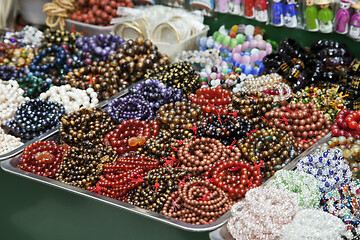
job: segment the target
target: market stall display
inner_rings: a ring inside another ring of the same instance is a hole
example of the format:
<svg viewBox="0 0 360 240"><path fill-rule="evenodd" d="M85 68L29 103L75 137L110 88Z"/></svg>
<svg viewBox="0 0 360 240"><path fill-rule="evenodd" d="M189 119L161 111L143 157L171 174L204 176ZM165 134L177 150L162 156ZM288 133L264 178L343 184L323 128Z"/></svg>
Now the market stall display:
<svg viewBox="0 0 360 240"><path fill-rule="evenodd" d="M234 239L282 239L311 236L316 239L333 237L350 239L359 235L358 197L360 113L358 107L360 61L354 58L350 48L340 42L329 40L319 40L306 47L291 38L286 38L278 44L269 39L265 31L252 25L239 24L227 29L223 26L210 37L202 37L197 40L199 51L178 52L176 60L160 52L155 42L145 38L126 39L113 33L87 35L74 31L47 29L42 31L28 27L19 32L7 33L0 47L0 155L0 160L6 160L5 170L72 191L149 217L188 230L206 231L219 227L229 220L225 227ZM93 24L107 25L116 8L127 4L133 7L129 1L109 1L109 7L102 1L79 1L80 10L72 18ZM297 16L287 16L283 24L288 27L298 26ZM180 17L169 21L178 27L189 22ZM68 5L58 23L75 11ZM322 32L333 29L325 24L319 26ZM285 6L289 12L295 3L290 1ZM302 222L305 227L303 233L298 229ZM346 31L337 25L336 32ZM177 35L187 34L188 27ZM273 24L282 25L275 17ZM158 32L152 38L162 38ZM324 2L323 12L329 10ZM14 155L5 155L14 149Z"/></svg>

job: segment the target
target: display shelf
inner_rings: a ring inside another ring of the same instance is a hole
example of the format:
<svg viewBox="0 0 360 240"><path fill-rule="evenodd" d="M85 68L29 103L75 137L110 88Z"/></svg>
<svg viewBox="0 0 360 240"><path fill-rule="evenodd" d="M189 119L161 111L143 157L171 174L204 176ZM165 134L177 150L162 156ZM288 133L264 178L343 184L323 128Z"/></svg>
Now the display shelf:
<svg viewBox="0 0 360 240"><path fill-rule="evenodd" d="M357 42L345 35L342 35L334 32L328 34L324 34L320 32L310 32L305 30L282 27L276 27L272 25L257 21L253 19L249 19L239 16L228 14L219 13L215 13L215 17L205 17L204 23L210 26L209 35L220 28L220 26L225 25L226 28L230 28L232 26L236 24L251 24L255 26L258 26L266 30L267 36L272 40L279 42L285 38L290 37L300 42L304 46L310 46L312 42L322 39L326 39L339 41L343 43L347 44L356 57L360 58L360 42Z"/></svg>

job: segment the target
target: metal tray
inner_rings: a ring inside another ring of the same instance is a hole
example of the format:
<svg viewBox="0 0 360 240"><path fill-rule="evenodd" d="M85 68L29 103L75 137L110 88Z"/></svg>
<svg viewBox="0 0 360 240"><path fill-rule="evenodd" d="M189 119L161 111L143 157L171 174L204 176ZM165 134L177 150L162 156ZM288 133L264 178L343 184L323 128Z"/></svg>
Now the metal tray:
<svg viewBox="0 0 360 240"><path fill-rule="evenodd" d="M36 181L46 184L81 195L125 210L150 218L157 221L165 223L183 230L197 232L213 231L226 223L230 216L230 211L229 211L212 223L204 225L194 225L177 220L136 206L107 197L79 188L48 178L44 177L18 169L17 166L22 152L18 151L12 158L1 162L1 167L4 171L30 179ZM294 167L299 160L308 154L325 141L321 140L305 151L296 158L291 161L284 169L290 169ZM58 132L55 132L50 136L45 137L41 140L53 140L59 143L60 141L60 137ZM31 143L27 143L22 147L24 148ZM271 178L266 181L262 184L266 184Z"/></svg>
<svg viewBox="0 0 360 240"><path fill-rule="evenodd" d="M31 144L37 141L41 141L48 138L54 136L57 132L58 134L58 128L56 125L56 127L33 139L23 142L24 144L16 148L11 151L4 154L0 155L0 161L11 158L18 154L22 152L26 146ZM134 83L130 83L128 88L127 86L127 88L112 96L108 99L102 101L97 104L96 107L100 108L104 108L111 100L118 98L127 94L130 87L134 86L136 84L140 82L136 82Z"/></svg>

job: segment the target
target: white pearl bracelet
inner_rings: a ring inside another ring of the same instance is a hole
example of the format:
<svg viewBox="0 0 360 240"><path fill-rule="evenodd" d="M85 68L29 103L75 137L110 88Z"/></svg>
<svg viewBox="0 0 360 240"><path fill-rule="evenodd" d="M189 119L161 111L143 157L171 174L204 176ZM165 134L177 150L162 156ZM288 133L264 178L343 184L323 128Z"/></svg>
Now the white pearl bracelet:
<svg viewBox="0 0 360 240"><path fill-rule="evenodd" d="M17 138L11 135L5 134L3 133L4 132L0 133L0 155L4 154L11 151L16 148L22 145L23 145L20 138ZM1 131L3 130L0 127Z"/></svg>
<svg viewBox="0 0 360 240"><path fill-rule="evenodd" d="M27 98L23 97L24 91L24 90L20 88L18 82L14 80L5 81L1 80L0 81L0 124L3 125L9 120L12 119L19 105L23 102L27 100L29 100L29 98Z"/></svg>
<svg viewBox="0 0 360 240"><path fill-rule="evenodd" d="M69 85L64 85L62 86L52 86L49 90L45 92L40 94L40 99L46 99L52 101L61 103L65 107L66 113L79 110L82 107L87 108L91 108L95 107L98 103L97 94L91 87L85 90L74 88Z"/></svg>

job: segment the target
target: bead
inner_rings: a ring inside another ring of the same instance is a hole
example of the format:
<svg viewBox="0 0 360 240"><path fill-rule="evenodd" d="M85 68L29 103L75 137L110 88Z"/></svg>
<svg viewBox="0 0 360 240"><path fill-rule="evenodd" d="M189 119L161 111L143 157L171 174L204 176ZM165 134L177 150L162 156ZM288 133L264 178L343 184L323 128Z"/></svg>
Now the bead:
<svg viewBox="0 0 360 240"><path fill-rule="evenodd" d="M247 192L244 200L233 205L231 209L231 216L227 224L227 228L231 235L236 239L275 239L281 236L279 230L284 226L290 223L295 216L299 206L297 203L296 198L293 194L279 189L271 188L257 187Z"/></svg>
<svg viewBox="0 0 360 240"><path fill-rule="evenodd" d="M42 176L50 178L54 178L57 171L61 164L63 157L65 153L65 149L62 145L58 145L53 141L38 141L30 145L25 148L20 159L19 165L16 167L22 170L36 174Z"/></svg>

